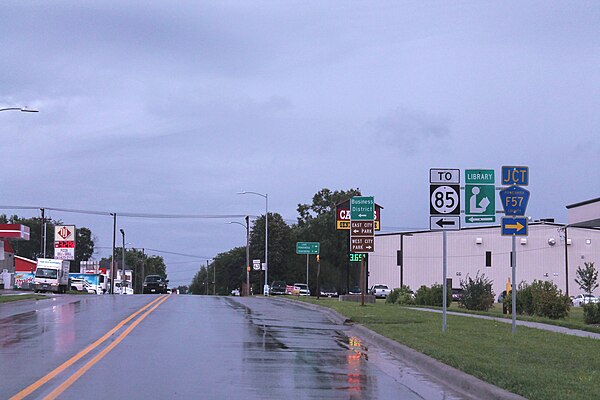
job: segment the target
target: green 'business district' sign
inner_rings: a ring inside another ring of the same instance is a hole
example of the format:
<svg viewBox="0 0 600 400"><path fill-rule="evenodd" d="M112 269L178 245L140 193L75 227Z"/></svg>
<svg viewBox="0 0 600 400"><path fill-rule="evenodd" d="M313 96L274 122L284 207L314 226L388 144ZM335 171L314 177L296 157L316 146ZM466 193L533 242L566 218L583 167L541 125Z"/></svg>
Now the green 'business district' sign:
<svg viewBox="0 0 600 400"><path fill-rule="evenodd" d="M351 221L374 221L374 212L375 208L374 197L359 196L351 197L350 204L350 216Z"/></svg>

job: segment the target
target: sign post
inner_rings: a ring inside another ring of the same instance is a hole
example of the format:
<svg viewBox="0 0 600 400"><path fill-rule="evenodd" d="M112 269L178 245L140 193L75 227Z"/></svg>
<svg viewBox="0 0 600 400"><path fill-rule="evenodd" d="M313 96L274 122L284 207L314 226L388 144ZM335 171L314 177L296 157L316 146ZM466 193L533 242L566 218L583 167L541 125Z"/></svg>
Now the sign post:
<svg viewBox="0 0 600 400"><path fill-rule="evenodd" d="M447 230L460 230L460 169L430 169L430 230L442 230L443 240L443 258L442 263L443 301L442 324L442 332L446 332L447 309Z"/></svg>
<svg viewBox="0 0 600 400"><path fill-rule="evenodd" d="M511 236L512 242L511 262L512 274L512 333L516 333L516 235L527 236L528 232L528 220L525 216L525 213L529 198L529 191L522 187L528 185L529 181L529 168L525 166L502 166L502 184L511 186L502 190L500 196L506 216L502 218L501 231L501 235Z"/></svg>
<svg viewBox="0 0 600 400"><path fill-rule="evenodd" d="M374 251L374 234L375 226L374 222L375 216L375 203L373 197L358 197L351 197L350 204L350 252L357 253L368 253ZM361 261L361 305L364 306L364 296L366 289L366 274L363 257Z"/></svg>
<svg viewBox="0 0 600 400"><path fill-rule="evenodd" d="M460 169L430 169L430 230L460 230Z"/></svg>
<svg viewBox="0 0 600 400"><path fill-rule="evenodd" d="M75 260L76 234L76 229L74 225L62 226L57 225L55 228L55 241L54 245L55 249L54 255L54 259L71 260Z"/></svg>
<svg viewBox="0 0 600 400"><path fill-rule="evenodd" d="M309 255L314 254L318 255L320 252L320 242L297 242L296 247L296 254L306 254L306 281L307 289L309 282Z"/></svg>

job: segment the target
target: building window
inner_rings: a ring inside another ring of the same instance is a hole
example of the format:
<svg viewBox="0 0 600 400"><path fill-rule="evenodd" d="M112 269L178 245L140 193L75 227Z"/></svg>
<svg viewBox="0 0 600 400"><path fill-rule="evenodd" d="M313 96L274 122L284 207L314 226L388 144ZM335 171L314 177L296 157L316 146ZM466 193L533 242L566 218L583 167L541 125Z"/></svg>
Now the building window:
<svg viewBox="0 0 600 400"><path fill-rule="evenodd" d="M492 252L490 251L486 251L486 262L485 266L487 267L491 267L492 265Z"/></svg>

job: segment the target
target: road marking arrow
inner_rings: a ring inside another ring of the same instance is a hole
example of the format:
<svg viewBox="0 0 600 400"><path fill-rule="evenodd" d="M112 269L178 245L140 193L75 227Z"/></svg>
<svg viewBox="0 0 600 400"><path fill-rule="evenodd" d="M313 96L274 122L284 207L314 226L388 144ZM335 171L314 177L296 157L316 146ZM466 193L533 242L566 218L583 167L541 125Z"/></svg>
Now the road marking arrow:
<svg viewBox="0 0 600 400"><path fill-rule="evenodd" d="M514 229L518 232L525 227L518 221L514 224L507 224L504 226L508 229Z"/></svg>

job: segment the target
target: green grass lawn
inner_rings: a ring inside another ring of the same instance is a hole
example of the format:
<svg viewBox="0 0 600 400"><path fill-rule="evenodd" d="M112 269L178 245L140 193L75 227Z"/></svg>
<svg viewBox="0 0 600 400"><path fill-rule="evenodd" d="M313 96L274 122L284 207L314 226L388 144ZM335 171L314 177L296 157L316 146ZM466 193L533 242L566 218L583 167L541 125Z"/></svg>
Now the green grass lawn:
<svg viewBox="0 0 600 400"><path fill-rule="evenodd" d="M29 300L33 299L38 300L47 299L48 297L43 295L35 294L27 294L23 295L0 295L0 303L4 303L18 301Z"/></svg>
<svg viewBox="0 0 600 400"><path fill-rule="evenodd" d="M397 305L380 302L362 307L359 303L341 302L336 299L301 299L317 304L333 308L353 321L362 324L370 329L488 382L531 399L600 399L600 340L571 336L518 326L516 334L511 333L511 324L452 315L447 315L447 331L442 334L442 315L408 309Z"/></svg>

